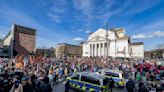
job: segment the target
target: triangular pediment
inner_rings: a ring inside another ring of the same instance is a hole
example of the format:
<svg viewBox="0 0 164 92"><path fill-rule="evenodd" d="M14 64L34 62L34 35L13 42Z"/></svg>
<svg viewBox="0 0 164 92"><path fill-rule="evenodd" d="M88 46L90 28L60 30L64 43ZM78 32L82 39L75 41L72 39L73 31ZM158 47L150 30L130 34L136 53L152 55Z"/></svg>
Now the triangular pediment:
<svg viewBox="0 0 164 92"><path fill-rule="evenodd" d="M89 42L96 41L101 41L105 40L105 38L101 36L96 36L92 37L89 41L88 39Z"/></svg>

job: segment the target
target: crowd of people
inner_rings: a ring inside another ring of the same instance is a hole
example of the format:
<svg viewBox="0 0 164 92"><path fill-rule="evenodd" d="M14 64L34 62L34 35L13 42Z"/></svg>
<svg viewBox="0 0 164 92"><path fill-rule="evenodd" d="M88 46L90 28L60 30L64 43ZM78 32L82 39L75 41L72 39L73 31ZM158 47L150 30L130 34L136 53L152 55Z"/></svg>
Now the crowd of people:
<svg viewBox="0 0 164 92"><path fill-rule="evenodd" d="M2 60L1 58L0 65L0 92L52 92L52 89L50 84L49 83L49 77L47 76L49 72L48 73L50 62L43 62L39 64L31 64L29 63L23 67L17 68L15 68L15 63L13 59L6 60Z"/></svg>
<svg viewBox="0 0 164 92"><path fill-rule="evenodd" d="M130 60L120 59L113 59L109 58L107 59L102 57L88 58L72 58L68 57L67 59L57 59L53 60L47 59L43 59L42 62L32 63L29 62L25 63L23 67L17 68L15 66L16 61L12 59L4 60L5 59L0 59L0 92L51 92L53 91L52 86L66 79L66 77L73 75L75 73L79 72L88 71L95 72L101 69L108 68L108 69L117 70L123 71L123 75L125 79L129 79L128 80L126 84L126 88L128 92L147 92L155 90L157 90L153 92L162 92L164 89L164 66L163 64L159 64L158 65L157 60L151 61L153 60L136 60L128 59Z"/></svg>
<svg viewBox="0 0 164 92"><path fill-rule="evenodd" d="M130 71L130 76L131 76L126 86L129 91L127 92L135 92L135 90L138 90L138 92L151 92L149 91L156 92L160 92L164 91L164 66L162 64L158 65L156 61L151 62L149 61L144 61L144 62L136 64L134 64L132 69Z"/></svg>

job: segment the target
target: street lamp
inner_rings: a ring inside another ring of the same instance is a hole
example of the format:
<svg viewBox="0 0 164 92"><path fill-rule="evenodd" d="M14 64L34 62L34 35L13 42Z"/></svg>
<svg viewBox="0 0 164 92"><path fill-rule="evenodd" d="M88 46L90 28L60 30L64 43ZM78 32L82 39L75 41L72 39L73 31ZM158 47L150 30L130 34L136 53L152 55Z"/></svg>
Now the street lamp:
<svg viewBox="0 0 164 92"><path fill-rule="evenodd" d="M107 53L106 52L107 55L106 56L108 57L108 35L109 37L108 32L108 21L106 24L106 41Z"/></svg>

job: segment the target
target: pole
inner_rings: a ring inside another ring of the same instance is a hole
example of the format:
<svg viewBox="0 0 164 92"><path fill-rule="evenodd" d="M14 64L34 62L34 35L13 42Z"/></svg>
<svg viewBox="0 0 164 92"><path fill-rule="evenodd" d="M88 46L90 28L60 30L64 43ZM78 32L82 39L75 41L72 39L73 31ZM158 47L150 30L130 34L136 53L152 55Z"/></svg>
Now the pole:
<svg viewBox="0 0 164 92"><path fill-rule="evenodd" d="M116 57L116 37L115 39L115 59ZM116 33L115 34L116 36Z"/></svg>
<svg viewBox="0 0 164 92"><path fill-rule="evenodd" d="M107 58L108 56L108 21L106 24L106 38L107 50Z"/></svg>

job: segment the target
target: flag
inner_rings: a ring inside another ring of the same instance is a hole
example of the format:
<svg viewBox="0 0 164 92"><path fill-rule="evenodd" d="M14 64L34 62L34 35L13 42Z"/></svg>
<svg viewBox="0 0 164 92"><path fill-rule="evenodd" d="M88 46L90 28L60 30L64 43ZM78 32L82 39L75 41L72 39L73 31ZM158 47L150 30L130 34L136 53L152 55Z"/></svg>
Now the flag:
<svg viewBox="0 0 164 92"><path fill-rule="evenodd" d="M24 63L23 61L24 55L22 54L18 54L15 58L15 66L16 68L20 68L23 67Z"/></svg>

